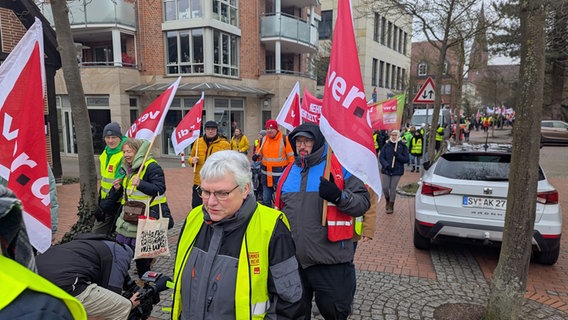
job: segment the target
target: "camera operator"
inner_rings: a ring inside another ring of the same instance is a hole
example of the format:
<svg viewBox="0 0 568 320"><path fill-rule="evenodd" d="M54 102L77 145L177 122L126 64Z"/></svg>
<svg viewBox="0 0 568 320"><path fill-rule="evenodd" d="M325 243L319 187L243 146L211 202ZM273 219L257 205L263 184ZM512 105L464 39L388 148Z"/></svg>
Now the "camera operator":
<svg viewBox="0 0 568 320"><path fill-rule="evenodd" d="M120 294L124 285L130 278L128 271L133 255L132 250L127 246L114 242L103 235L86 233L78 235L73 241L59 245L53 246L44 253L35 257L39 274L46 278L79 300L83 304L89 318L94 317L105 319L127 319L131 310L138 306L138 293L134 294L129 300Z"/></svg>

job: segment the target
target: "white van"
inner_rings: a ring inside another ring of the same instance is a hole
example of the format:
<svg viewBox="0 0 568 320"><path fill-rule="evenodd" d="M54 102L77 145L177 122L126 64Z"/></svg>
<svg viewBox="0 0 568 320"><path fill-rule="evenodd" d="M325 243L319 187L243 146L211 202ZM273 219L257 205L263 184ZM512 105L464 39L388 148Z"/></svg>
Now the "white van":
<svg viewBox="0 0 568 320"><path fill-rule="evenodd" d="M415 109L411 119L411 126L417 127L415 129L419 129L425 124L431 124L432 120L432 114L433 109ZM438 121L438 124L440 124L444 127L449 129L450 125L451 117L449 108L444 108L440 110Z"/></svg>

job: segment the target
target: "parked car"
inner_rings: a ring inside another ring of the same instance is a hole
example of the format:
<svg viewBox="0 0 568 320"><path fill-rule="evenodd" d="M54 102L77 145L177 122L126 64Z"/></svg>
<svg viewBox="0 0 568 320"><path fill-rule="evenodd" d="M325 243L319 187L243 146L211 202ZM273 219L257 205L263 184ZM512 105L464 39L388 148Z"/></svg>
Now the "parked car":
<svg viewBox="0 0 568 320"><path fill-rule="evenodd" d="M415 199L415 207L414 246L419 249L429 249L432 240L437 239L450 238L482 243L488 245L500 245L502 240L507 203L509 169L511 158L511 145L493 144L486 147L479 145L463 145L449 148L440 158L427 169L419 184ZM536 215L532 241L533 249L533 261L546 265L555 264L559 257L562 226L562 212L559 203L559 193L548 181L543 171L539 166L536 200Z"/></svg>
<svg viewBox="0 0 568 320"><path fill-rule="evenodd" d="M562 121L556 120L543 120L541 123L541 144L568 144L568 123Z"/></svg>

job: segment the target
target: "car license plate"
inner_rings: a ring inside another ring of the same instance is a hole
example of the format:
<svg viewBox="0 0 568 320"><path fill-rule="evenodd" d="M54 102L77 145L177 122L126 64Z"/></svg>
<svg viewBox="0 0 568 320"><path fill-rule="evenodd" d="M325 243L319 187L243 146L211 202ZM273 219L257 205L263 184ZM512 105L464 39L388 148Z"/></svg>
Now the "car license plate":
<svg viewBox="0 0 568 320"><path fill-rule="evenodd" d="M506 210L506 204L507 200L505 199L488 198L464 196L462 205L465 207L474 208L492 209L497 210Z"/></svg>

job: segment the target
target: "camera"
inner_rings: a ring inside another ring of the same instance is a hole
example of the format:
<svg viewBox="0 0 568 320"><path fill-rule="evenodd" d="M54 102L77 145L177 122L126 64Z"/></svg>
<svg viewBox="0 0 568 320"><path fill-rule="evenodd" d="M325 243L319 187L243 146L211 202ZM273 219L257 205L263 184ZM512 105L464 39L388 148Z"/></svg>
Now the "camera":
<svg viewBox="0 0 568 320"><path fill-rule="evenodd" d="M132 310L128 318L130 320L148 319L150 316L154 305L160 302L159 293L167 289L166 284L167 281L171 281L171 277L165 276L161 272L147 271L140 279L144 283L142 287L138 286L134 279L130 278L124 286L123 296L129 299L137 292L139 293L137 300L140 301L140 305Z"/></svg>

